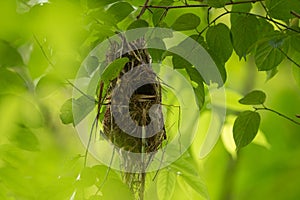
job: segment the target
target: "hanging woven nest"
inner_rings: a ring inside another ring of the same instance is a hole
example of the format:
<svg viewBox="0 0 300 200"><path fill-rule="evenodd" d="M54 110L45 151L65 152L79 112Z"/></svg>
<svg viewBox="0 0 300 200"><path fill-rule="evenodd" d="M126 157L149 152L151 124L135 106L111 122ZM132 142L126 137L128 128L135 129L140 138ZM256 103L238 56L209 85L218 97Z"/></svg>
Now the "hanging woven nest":
<svg viewBox="0 0 300 200"><path fill-rule="evenodd" d="M121 40L111 42L110 51L107 53L106 60L108 64L117 59L126 57L130 60L124 66L122 70L117 77L110 82L107 92L105 101L110 102L106 107L103 122L104 135L116 148L122 158L121 165L124 170L123 177L124 182L128 184L138 200L143 198L146 170L155 154L162 146L163 141L166 140L166 134L161 106L162 97L161 94L161 85L157 76L151 67L151 58L147 50L143 48L145 44L144 38L129 42L126 41L125 37L120 36Z"/></svg>

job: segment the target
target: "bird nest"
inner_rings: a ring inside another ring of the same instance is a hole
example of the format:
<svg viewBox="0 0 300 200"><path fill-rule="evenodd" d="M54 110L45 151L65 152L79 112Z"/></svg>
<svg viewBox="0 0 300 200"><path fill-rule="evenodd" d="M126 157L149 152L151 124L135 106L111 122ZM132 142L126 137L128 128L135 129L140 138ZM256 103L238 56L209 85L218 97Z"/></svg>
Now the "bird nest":
<svg viewBox="0 0 300 200"><path fill-rule="evenodd" d="M128 42L124 36L120 36L120 41L115 41L111 42L109 51L106 56L106 60L108 64L117 59L126 57L130 60L124 66L122 70L117 77L110 81L105 97L105 101L109 102L105 109L105 112L102 124L104 136L113 144L121 155L122 159L122 165L124 169L123 179L130 187L134 193L138 193L137 199L142 199L144 189L146 169L154 155L162 146L164 140L166 140L166 134L163 115L161 107L162 96L161 91L161 84L157 76L151 67L151 58L146 48L140 48L145 46L145 41L143 38Z"/></svg>

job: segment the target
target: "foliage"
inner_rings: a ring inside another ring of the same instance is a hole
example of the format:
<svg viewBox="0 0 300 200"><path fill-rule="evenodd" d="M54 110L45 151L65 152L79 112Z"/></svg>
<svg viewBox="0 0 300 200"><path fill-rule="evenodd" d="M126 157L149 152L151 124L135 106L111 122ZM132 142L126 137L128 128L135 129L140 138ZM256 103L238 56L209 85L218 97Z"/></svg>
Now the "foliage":
<svg viewBox="0 0 300 200"><path fill-rule="evenodd" d="M297 143L300 123L298 117L299 88L294 87L291 82L295 77L295 85L300 86L300 0L264 0L240 1L218 0L196 1L151 0L125 0L121 1L105 0L48 0L2 0L0 4L0 108L2 115L0 119L1 134L0 145L0 199L132 199L133 197L128 187L122 182L119 174L90 157L88 166L83 167L84 159L82 155L85 150L78 140L73 127L64 124L76 125L95 109L98 102L96 94L85 94L77 98L71 98L72 83L80 66L90 51L102 41L118 32L141 27L162 27L181 31L205 48L216 64L224 83L218 83L218 87L235 88L234 93L227 89L227 116L225 127L231 127L227 139L235 141L230 144L223 139L224 144L234 148L238 157L246 151L251 159L248 164L255 163L259 151L250 145L252 141L266 145L266 135L274 143L276 152L281 161L265 152L271 162L269 172L260 171L255 178L263 176L266 185L273 181L271 176L278 172L283 174L279 183L289 182L297 172L291 171L289 175L272 166L284 163L284 168L299 167L294 158L300 150ZM252 185L257 181L239 174L236 183L225 175L213 172L202 162L212 163L208 158L204 161L198 159L199 150L203 144L203 135L198 134L193 144L183 156L168 167L150 175L155 180L147 180L149 192L145 194L145 199L209 199L209 196L225 198L233 190L238 191L237 199L249 199L247 178L252 180ZM206 114L211 112L210 105L210 82L205 80L190 62L177 55L168 52L148 49L155 62L167 62L187 78L193 87L200 115L200 124ZM129 60L122 58L110 64L102 74L101 80L106 84L113 79ZM274 186L256 198L267 199L272 191L286 187L291 188L286 196L278 196L279 199L297 199L300 195L293 186ZM238 78L245 62L256 68L258 78L246 73L245 79ZM96 57L88 57L85 76L92 76L92 72L98 67L99 63ZM266 80L276 82L275 87L262 84L261 72L266 72ZM219 179L223 175L228 179L228 183L222 183L219 189L211 180ZM288 89L283 96L277 93L277 88ZM166 40L153 40L160 45L166 47ZM181 52L186 44L179 44L175 52ZM254 90L254 86L263 89L268 93L268 101L263 90ZM292 73L287 73L288 65L292 66ZM81 114L73 119L73 112ZM215 160L213 166L219 165L219 160ZM277 120L275 115L287 120ZM259 160L262 166L268 165ZM268 134L269 130L277 134ZM272 105L272 109L264 104ZM246 94L243 98L239 93ZM213 150L212 156L217 155ZM258 79L260 84L255 84ZM249 145L248 149L242 149Z"/></svg>

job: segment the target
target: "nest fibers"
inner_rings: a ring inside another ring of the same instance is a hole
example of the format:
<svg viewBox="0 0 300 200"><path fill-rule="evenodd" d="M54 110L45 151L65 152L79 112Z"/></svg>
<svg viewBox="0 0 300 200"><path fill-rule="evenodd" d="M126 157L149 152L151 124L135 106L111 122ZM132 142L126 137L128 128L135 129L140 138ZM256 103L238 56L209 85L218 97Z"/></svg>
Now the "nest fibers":
<svg viewBox="0 0 300 200"><path fill-rule="evenodd" d="M116 148L122 159L121 165L124 170L123 179L130 187L137 199L143 199L146 170L155 154L162 146L163 141L166 140L166 134L161 106L161 86L158 78L151 67L151 59L149 53L145 48L145 39L137 39L128 43L122 35L120 41L115 41L111 42L110 51L107 53L106 60L108 64L117 59L126 57L130 60L124 66L122 70L117 77L111 81L108 87L105 101L110 102L106 107L103 122L104 135Z"/></svg>

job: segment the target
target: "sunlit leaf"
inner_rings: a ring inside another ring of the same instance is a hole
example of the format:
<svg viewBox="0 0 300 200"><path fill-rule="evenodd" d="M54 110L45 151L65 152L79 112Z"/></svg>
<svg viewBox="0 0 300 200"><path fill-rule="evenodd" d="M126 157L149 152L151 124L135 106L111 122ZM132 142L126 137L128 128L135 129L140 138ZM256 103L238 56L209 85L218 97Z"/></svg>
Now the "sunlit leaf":
<svg viewBox="0 0 300 200"><path fill-rule="evenodd" d="M68 99L62 106L60 110L60 118L62 122L62 123L67 124L74 123L72 108L72 99Z"/></svg>
<svg viewBox="0 0 300 200"><path fill-rule="evenodd" d="M190 157L186 158L182 158L178 160L170 166L179 174L179 175L183 177L184 181L198 193L203 197L207 199L209 195L204 181L200 176L198 173L197 169L193 163L192 158Z"/></svg>
<svg viewBox="0 0 300 200"><path fill-rule="evenodd" d="M233 129L233 133L234 139L237 149L239 149L247 145L252 142L252 141L255 137L258 131L260 123L260 116L257 112L251 111L245 111L241 113L240 113L238 117L236 119L234 123Z"/></svg>
<svg viewBox="0 0 300 200"><path fill-rule="evenodd" d="M175 189L176 181L176 173L173 172L167 169L165 169L160 171L158 176L157 183L157 194L160 200L169 200L171 199Z"/></svg>
<svg viewBox="0 0 300 200"><path fill-rule="evenodd" d="M200 23L200 18L196 15L191 13L187 13L178 17L175 21L171 27L175 30L178 31L182 31L195 29Z"/></svg>
<svg viewBox="0 0 300 200"><path fill-rule="evenodd" d="M62 86L62 82L61 81L57 76L58 75L52 74L48 74L40 79L36 86L36 92L38 96L42 98L50 95L56 91Z"/></svg>
<svg viewBox="0 0 300 200"><path fill-rule="evenodd" d="M22 149L30 151L38 151L39 149L39 142L36 136L29 128L24 127L20 127L17 130L10 139L16 146Z"/></svg>
<svg viewBox="0 0 300 200"><path fill-rule="evenodd" d="M87 4L89 8L95 8L100 7L105 5L110 4L115 2L115 0L100 0L102 1L96 0L87 0Z"/></svg>
<svg viewBox="0 0 300 200"><path fill-rule="evenodd" d="M80 188L88 187L93 185L94 183L95 185L96 179L96 172L93 168L87 167L83 168L83 169L80 174L80 177L76 183L76 186Z"/></svg>
<svg viewBox="0 0 300 200"><path fill-rule="evenodd" d="M239 103L246 105L256 105L263 104L265 102L266 98L266 94L262 91L258 90L253 90L255 91L252 91L244 96L243 98L239 100Z"/></svg>

